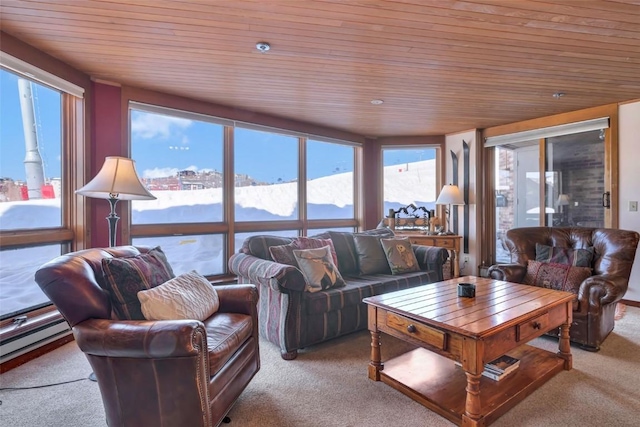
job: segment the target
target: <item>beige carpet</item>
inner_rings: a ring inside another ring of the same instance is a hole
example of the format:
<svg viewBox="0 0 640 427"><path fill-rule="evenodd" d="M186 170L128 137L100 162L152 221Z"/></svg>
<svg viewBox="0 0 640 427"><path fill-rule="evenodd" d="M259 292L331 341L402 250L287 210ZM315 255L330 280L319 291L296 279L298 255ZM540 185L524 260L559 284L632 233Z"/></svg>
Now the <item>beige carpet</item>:
<svg viewBox="0 0 640 427"><path fill-rule="evenodd" d="M368 380L369 334L364 331L304 350L295 361L283 361L273 344L261 342L262 368L231 411L231 427L294 426L324 427L335 426L453 426L449 422L384 384ZM497 426L640 426L640 308L628 307L625 314L598 353L589 353L572 346L574 369L560 373L493 424ZM89 380L52 387L15 391L0 391L0 425L4 427L38 426L105 427L104 414L97 385ZM73 342L57 350L0 376L0 387L18 387L31 386L86 377L91 371L89 364ZM383 335L383 357L399 354L409 348L401 342ZM556 350L557 340L544 337L534 341L534 345Z"/></svg>

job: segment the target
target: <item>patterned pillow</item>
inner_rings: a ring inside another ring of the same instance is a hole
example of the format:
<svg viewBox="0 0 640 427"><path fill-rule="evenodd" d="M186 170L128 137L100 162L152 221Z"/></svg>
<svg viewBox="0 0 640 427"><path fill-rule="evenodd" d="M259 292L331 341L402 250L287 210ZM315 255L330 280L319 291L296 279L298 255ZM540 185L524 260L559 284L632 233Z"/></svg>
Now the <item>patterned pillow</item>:
<svg viewBox="0 0 640 427"><path fill-rule="evenodd" d="M147 253L128 258L108 258L102 259L102 267L106 289L110 296L113 308L120 320L145 320L137 294L139 291L153 288L175 277L173 271L160 247L152 249Z"/></svg>
<svg viewBox="0 0 640 427"><path fill-rule="evenodd" d="M311 292L316 292L334 287L343 287L345 283L340 273L332 260L329 245L316 249L294 250L294 255L303 274L307 283L306 291Z"/></svg>
<svg viewBox="0 0 640 427"><path fill-rule="evenodd" d="M302 237L298 237L293 239L292 243L291 243L294 249L314 249L321 248L328 245L333 259L334 265L338 266L338 260L335 248L331 239L319 238Z"/></svg>
<svg viewBox="0 0 640 427"><path fill-rule="evenodd" d="M570 292L577 294L581 283L586 279L592 275L592 269L588 267L579 267L563 264L551 263L529 260L526 273L523 282L529 285Z"/></svg>
<svg viewBox="0 0 640 427"><path fill-rule="evenodd" d="M593 247L586 249L577 249L549 246L536 243L536 261L563 264L581 267L591 267L592 260L594 255L594 251Z"/></svg>
<svg viewBox="0 0 640 427"><path fill-rule="evenodd" d="M385 252L382 247L380 240L385 236L379 235L374 235L362 233L354 233L353 235L358 261L359 270L361 275L372 274L389 274L391 273Z"/></svg>
<svg viewBox="0 0 640 427"><path fill-rule="evenodd" d="M391 239L381 239L380 241L386 256L392 274L400 274L409 272L420 271L417 259L413 251L412 246L408 238L393 238Z"/></svg>
<svg viewBox="0 0 640 427"><path fill-rule="evenodd" d="M269 252L274 261L278 263L298 267L298 264L293 253L293 250L296 249L293 244L294 243L290 243L285 245L269 246Z"/></svg>
<svg viewBox="0 0 640 427"><path fill-rule="evenodd" d="M195 271L191 271L178 276L162 284L151 289L139 291L137 295L140 302L143 315L148 320L160 320L193 319L204 321L217 311L219 307L219 300L216 290L207 279Z"/></svg>

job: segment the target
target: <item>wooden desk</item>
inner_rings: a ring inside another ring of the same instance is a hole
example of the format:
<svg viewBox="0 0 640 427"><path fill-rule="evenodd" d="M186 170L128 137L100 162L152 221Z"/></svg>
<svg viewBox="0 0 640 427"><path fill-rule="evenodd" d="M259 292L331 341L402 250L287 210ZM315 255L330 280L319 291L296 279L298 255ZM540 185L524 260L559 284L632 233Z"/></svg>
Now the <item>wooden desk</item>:
<svg viewBox="0 0 640 427"><path fill-rule="evenodd" d="M449 250L451 254L452 273L452 277L456 278L460 276L459 261L459 255L462 237L458 235L427 235L414 232L404 232L400 230L394 230L394 233L399 236L407 236L412 244L432 246L445 248Z"/></svg>
<svg viewBox="0 0 640 427"><path fill-rule="evenodd" d="M484 278L467 276L363 299L368 306L368 325L371 335L371 359L368 369L368 376L371 380L384 382L458 425L469 427L483 427L490 424L559 372L572 369L572 358L569 341L569 330L572 320L572 301L575 296L571 293ZM521 360L520 366L505 378L495 381L481 375L486 363L506 353ZM387 361L382 362L380 336L382 332L418 346L415 350ZM550 330L560 327L559 351L555 353L525 344ZM457 296L458 282L470 282L476 285L476 298L462 298Z"/></svg>

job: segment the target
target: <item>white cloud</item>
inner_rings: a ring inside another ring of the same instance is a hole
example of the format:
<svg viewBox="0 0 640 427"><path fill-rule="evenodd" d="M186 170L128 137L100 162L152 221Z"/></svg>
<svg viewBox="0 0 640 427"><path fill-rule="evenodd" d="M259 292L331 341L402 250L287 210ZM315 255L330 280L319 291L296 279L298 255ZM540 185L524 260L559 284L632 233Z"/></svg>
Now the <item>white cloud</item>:
<svg viewBox="0 0 640 427"><path fill-rule="evenodd" d="M143 171L142 177L147 179L154 178L161 178L175 176L179 170L178 168L155 168L151 169L147 169Z"/></svg>
<svg viewBox="0 0 640 427"><path fill-rule="evenodd" d="M158 137L165 139L169 137L172 133L191 126L192 122L191 120L181 118L145 113L141 113L135 115L132 121L132 131L134 135L144 139L148 139ZM184 136L181 143L185 144L188 143L188 139Z"/></svg>

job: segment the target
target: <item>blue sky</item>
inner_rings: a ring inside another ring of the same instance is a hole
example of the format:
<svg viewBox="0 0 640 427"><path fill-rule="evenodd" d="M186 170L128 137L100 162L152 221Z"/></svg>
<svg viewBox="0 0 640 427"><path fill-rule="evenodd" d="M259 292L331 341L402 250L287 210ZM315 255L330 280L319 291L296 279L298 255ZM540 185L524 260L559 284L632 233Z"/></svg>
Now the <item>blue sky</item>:
<svg viewBox="0 0 640 427"><path fill-rule="evenodd" d="M179 170L222 170L222 126L209 123L137 111L132 111L132 158L136 160L136 168L140 176L148 178L173 175ZM235 173L240 174L245 173L262 182L290 181L297 177L297 138L251 130L236 128L235 141ZM1 69L0 74L0 176L24 180L24 137L17 85L18 77ZM59 164L61 140L60 123L60 95L55 91L34 83L37 96L36 109L36 119L39 124L38 133L40 150L45 164L45 178L61 177ZM310 179L353 170L353 151L349 146L316 142L308 145L307 175ZM385 165L398 164L433 158L433 150L408 149L386 151L384 158Z"/></svg>

